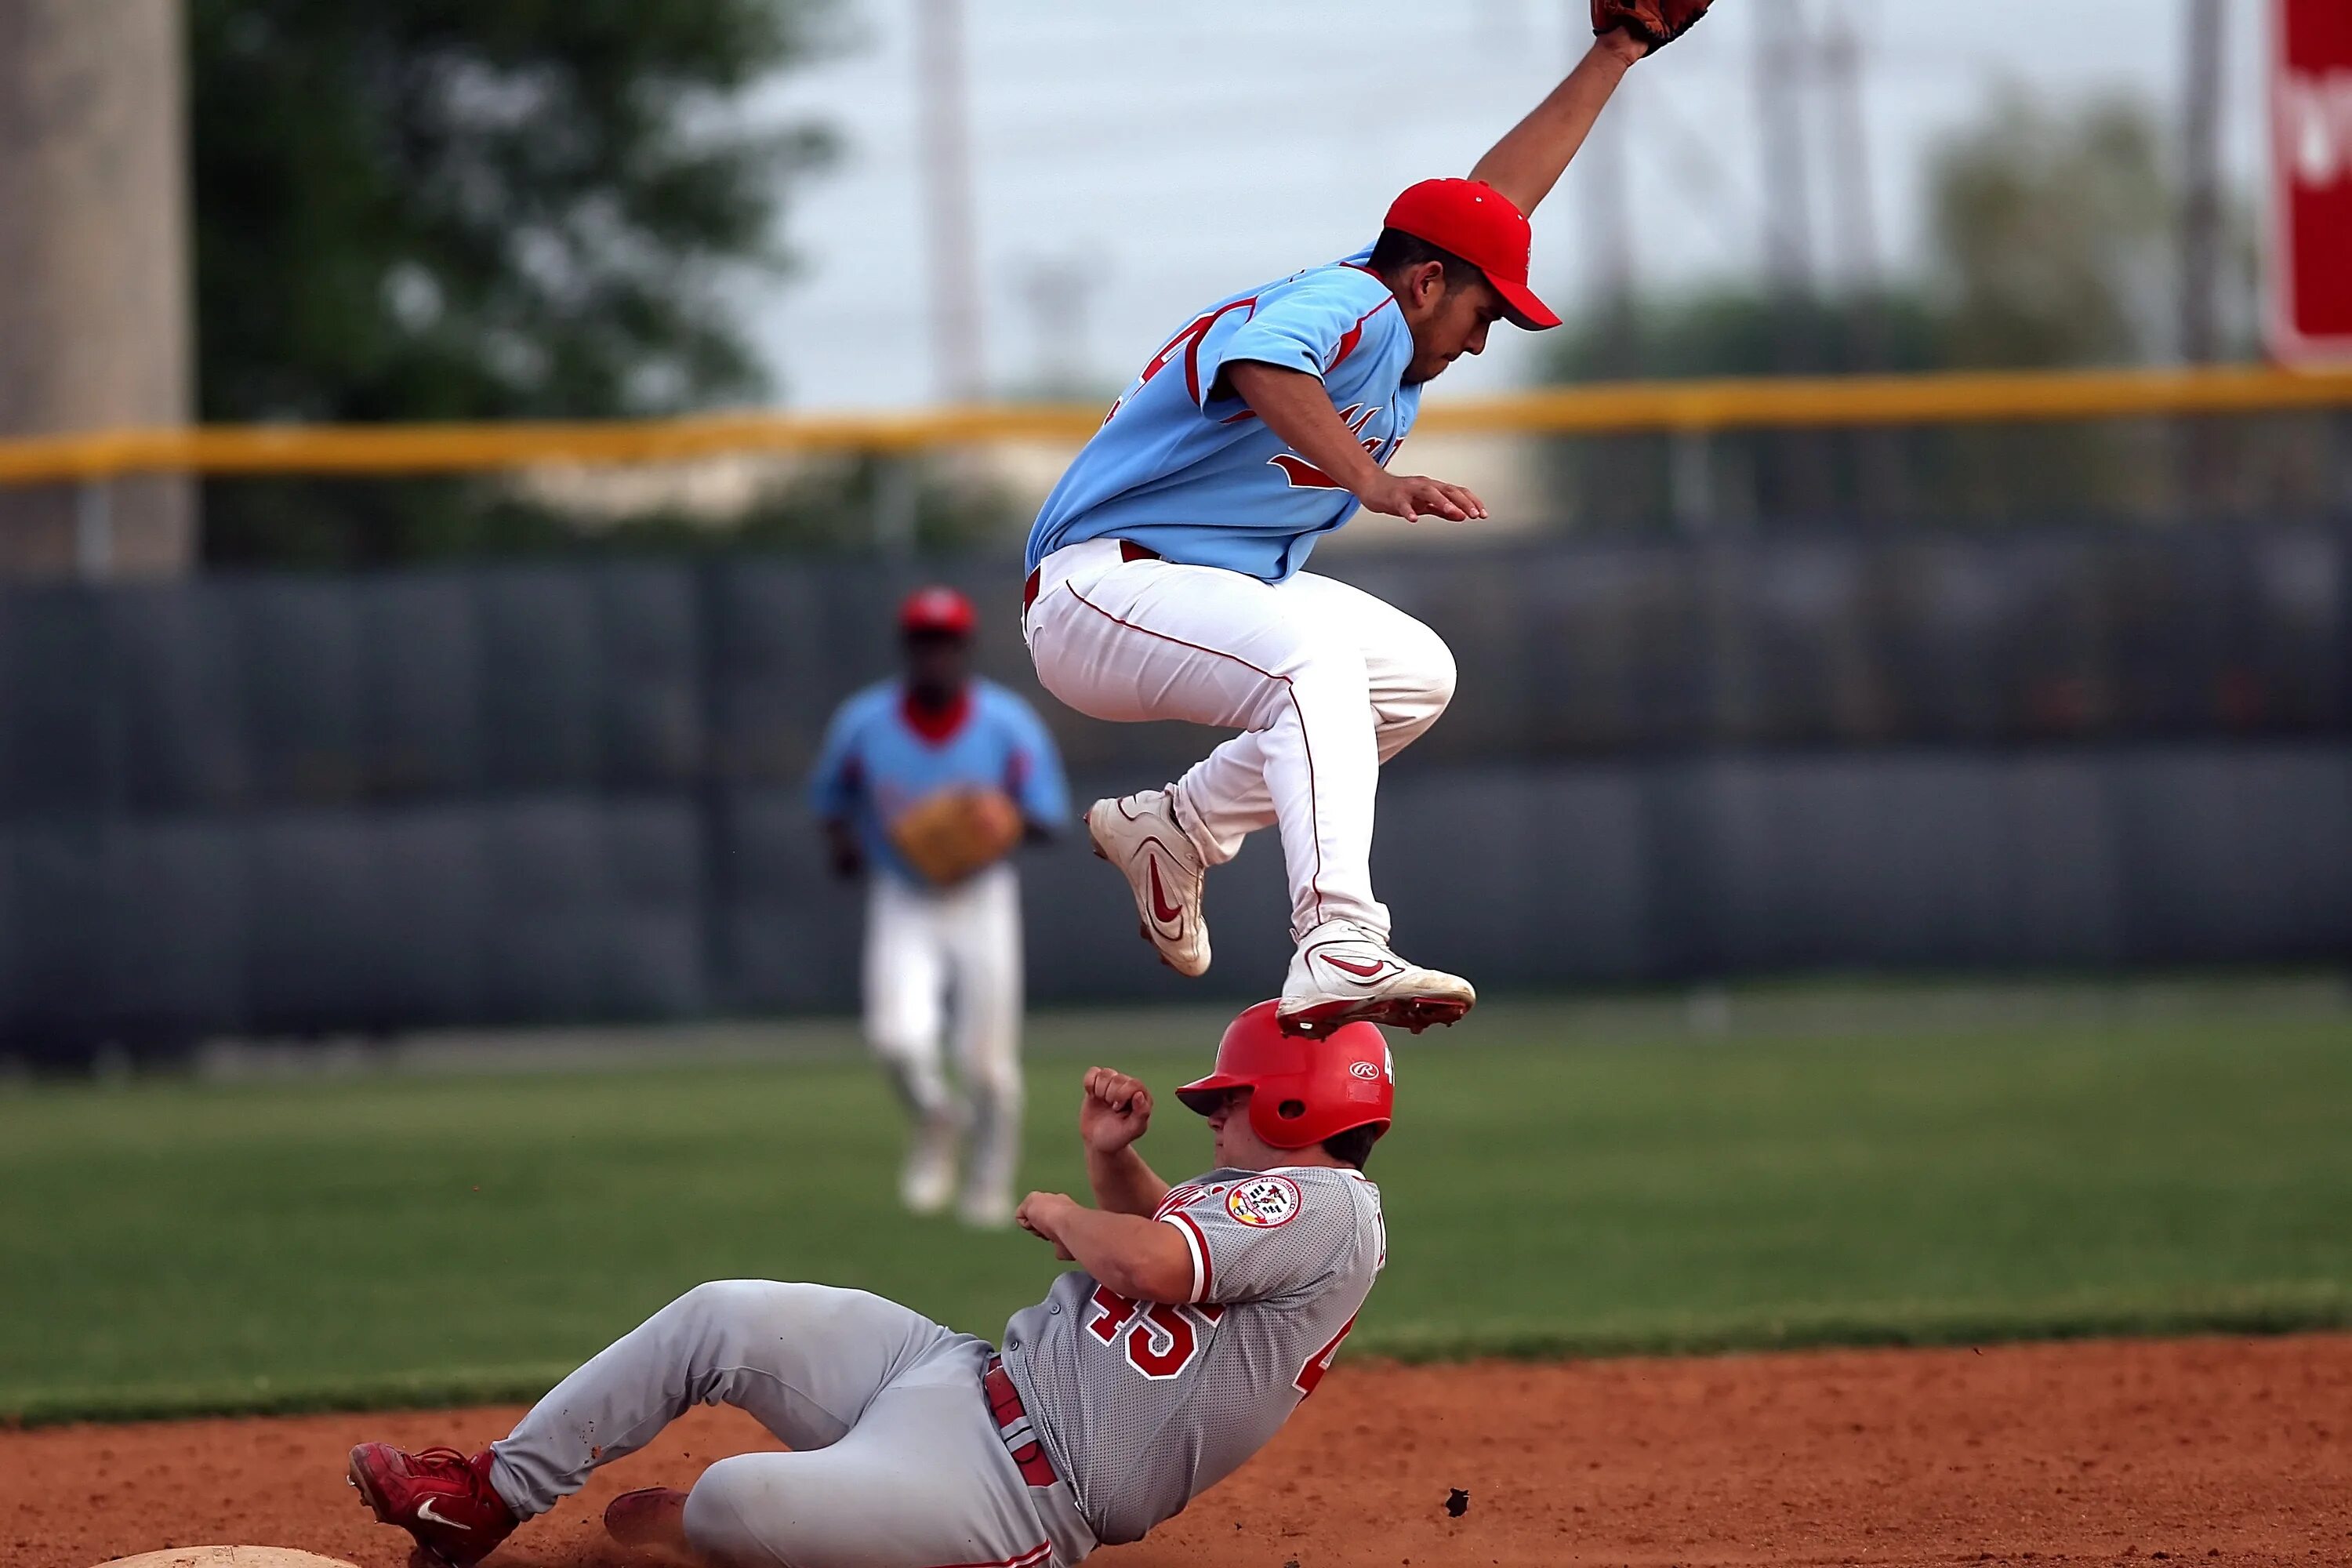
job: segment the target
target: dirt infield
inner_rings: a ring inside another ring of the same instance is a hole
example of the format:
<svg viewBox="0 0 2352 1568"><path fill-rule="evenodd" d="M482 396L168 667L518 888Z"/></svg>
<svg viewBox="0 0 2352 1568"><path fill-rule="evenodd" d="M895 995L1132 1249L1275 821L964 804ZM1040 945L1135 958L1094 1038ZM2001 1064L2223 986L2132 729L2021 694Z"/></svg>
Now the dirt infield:
<svg viewBox="0 0 2352 1568"><path fill-rule="evenodd" d="M1422 1369L1344 1363L1269 1451L1146 1543L1097 1558L1110 1568L1533 1568L1551 1564L2027 1564L2194 1563L2216 1566L2352 1563L2352 1335L2099 1344ZM184 1423L0 1433L0 1563L14 1568L77 1568L169 1545L223 1541L298 1546L382 1568L404 1563L404 1537L373 1526L341 1478L343 1450L363 1437L472 1446L504 1432L512 1410ZM602 1473L589 1493L520 1533L493 1564L604 1568L630 1561L603 1542L596 1516L607 1497L634 1486L686 1485L713 1458L767 1443L734 1412L698 1412L652 1448ZM1456 1487L1470 1494L1458 1520L1444 1506Z"/></svg>

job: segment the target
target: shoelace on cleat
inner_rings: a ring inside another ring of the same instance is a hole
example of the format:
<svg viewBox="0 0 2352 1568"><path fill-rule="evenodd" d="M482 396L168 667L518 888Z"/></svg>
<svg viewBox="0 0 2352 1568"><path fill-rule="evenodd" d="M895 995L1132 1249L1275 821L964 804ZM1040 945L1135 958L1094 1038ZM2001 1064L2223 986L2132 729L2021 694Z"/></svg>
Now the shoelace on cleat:
<svg viewBox="0 0 2352 1568"><path fill-rule="evenodd" d="M487 1478L475 1468L473 1457L450 1447L437 1446L413 1452L410 1457L413 1470L420 1472L436 1471L445 1468L455 1471L463 1479L469 1496L480 1500L487 1488Z"/></svg>
<svg viewBox="0 0 2352 1568"><path fill-rule="evenodd" d="M472 1470L472 1457L446 1446L438 1446L415 1451L409 1455L412 1460L437 1464L451 1464L467 1470L470 1474Z"/></svg>

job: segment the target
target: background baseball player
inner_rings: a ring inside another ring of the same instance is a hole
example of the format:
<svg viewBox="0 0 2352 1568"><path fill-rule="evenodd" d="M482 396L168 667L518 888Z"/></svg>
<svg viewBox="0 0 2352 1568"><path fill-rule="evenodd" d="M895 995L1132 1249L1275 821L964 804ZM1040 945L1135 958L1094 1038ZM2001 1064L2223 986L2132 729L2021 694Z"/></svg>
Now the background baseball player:
<svg viewBox="0 0 2352 1568"><path fill-rule="evenodd" d="M953 1563L1021 1568L1074 1564L1098 1544L1137 1541L1266 1443L1328 1369L1386 1258L1380 1194L1360 1169L1393 1115L1393 1066L1381 1035L1367 1025L1338 1030L1325 1045L1284 1035L1269 1001L1227 1027L1212 1073L1177 1092L1211 1127L1217 1167L1172 1190L1135 1152L1153 1106L1140 1081L1104 1068L1087 1072L1079 1124L1097 1207L1034 1193L1021 1206L1022 1224L1081 1266L1007 1323L1002 1352L874 1295L808 1285L738 1280L691 1290L565 1379L500 1442L476 1455L363 1444L352 1453L349 1474L379 1520L403 1527L438 1562L470 1568L518 1526L582 1488L592 1470L636 1450L696 1403L727 1402L751 1413L793 1450L721 1459L687 1494L657 1489L624 1495L606 1510L606 1528L622 1542L725 1563L791 1564L793 1568L930 1568Z"/></svg>
<svg viewBox="0 0 2352 1568"><path fill-rule="evenodd" d="M968 1131L971 1144L959 1211L970 1224L1002 1226L1011 1221L1023 1092L1019 1049L1024 977L1018 885L1009 857L1023 838L1048 837L1068 819L1067 788L1056 751L1038 716L1015 694L969 672L974 608L955 590L932 586L910 595L900 610L906 674L854 694L833 718L809 787L838 875L869 878L864 972L865 1030L908 1105L914 1125L901 1184L903 1200L915 1213L936 1213L957 1197L959 1142ZM940 1049L951 994L958 1083L950 1085Z"/></svg>
<svg viewBox="0 0 2352 1568"><path fill-rule="evenodd" d="M1463 353L1480 353L1496 320L1539 331L1559 320L1528 287L1531 213L1556 184L1630 66L1697 20L1706 0L1595 0L1596 44L1567 79L1462 179L1424 181L1399 197L1377 242L1348 258L1222 300L1177 333L1146 367L1048 499L1028 541L1024 627L1041 683L1075 710L1108 721L1182 720L1241 731L1168 788L1097 803L1087 818L1097 850L1127 874L1146 932L1172 968L1198 975L1212 959L1201 898L1205 868L1230 859L1251 831L1278 823L1292 900L1293 955L1279 1005L1284 1026L1309 1034L1360 1018L1419 1028L1458 1019L1475 1001L1467 981L1408 963L1391 949L1390 912L1374 899L1369 868L1379 767L1433 724L1452 697L1455 667L1444 644L1424 626L1360 590L1301 571L1317 540L1364 508L1412 521L1429 514L1459 523L1486 516L1480 500L1463 487L1385 468L1414 423L1423 386Z"/></svg>

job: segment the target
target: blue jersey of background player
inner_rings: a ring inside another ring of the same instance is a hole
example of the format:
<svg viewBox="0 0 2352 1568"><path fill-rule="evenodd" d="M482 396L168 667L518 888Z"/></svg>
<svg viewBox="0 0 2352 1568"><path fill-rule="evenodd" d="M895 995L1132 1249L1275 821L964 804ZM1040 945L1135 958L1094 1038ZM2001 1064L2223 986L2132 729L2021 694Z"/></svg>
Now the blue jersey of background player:
<svg viewBox="0 0 2352 1568"><path fill-rule="evenodd" d="M1223 567L1271 582L1286 580L1302 567L1318 537L1343 525L1361 504L1341 483L1300 456L1234 395L1223 374L1230 363L1264 363L1315 375L1369 457L1384 467L1413 426L1423 387L1407 378L1415 355L1413 337L1389 284L1368 268L1371 246L1351 257L1225 300L1186 326L1151 360L1047 500L1027 542L1027 567L1064 546L1108 536L1131 541L1181 563Z"/></svg>
<svg viewBox="0 0 2352 1568"><path fill-rule="evenodd" d="M959 593L934 588L911 596L901 615L908 661L907 676L862 689L842 704L831 722L810 783L812 809L832 828L836 868L853 876L866 865L917 886L923 881L891 844L887 826L895 816L942 789L970 785L1001 790L1017 805L1033 837L1049 836L1066 824L1071 815L1066 784L1055 742L1034 710L1012 691L967 672L972 609Z"/></svg>

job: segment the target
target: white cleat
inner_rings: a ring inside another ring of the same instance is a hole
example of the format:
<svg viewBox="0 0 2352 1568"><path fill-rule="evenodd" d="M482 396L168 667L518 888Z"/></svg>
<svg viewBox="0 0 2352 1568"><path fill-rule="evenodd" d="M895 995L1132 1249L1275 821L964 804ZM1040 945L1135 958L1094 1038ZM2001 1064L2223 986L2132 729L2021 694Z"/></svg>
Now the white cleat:
<svg viewBox="0 0 2352 1568"><path fill-rule="evenodd" d="M1365 928L1336 919L1317 927L1301 941L1290 966L1277 1013L1277 1024L1286 1034L1325 1037L1347 1023L1361 1021L1404 1028L1416 1034L1433 1025L1454 1025L1475 1005L1475 992L1469 983L1454 975L1410 964Z"/></svg>
<svg viewBox="0 0 2352 1568"><path fill-rule="evenodd" d="M1120 798L1097 801L1087 814L1087 824L1097 855L1119 869L1128 879L1137 905L1142 935L1155 945L1164 963L1184 976L1196 977L1206 972L1211 963L1210 942L1202 909L1205 861L1176 819L1170 793L1156 789Z"/></svg>
<svg viewBox="0 0 2352 1568"><path fill-rule="evenodd" d="M953 1117L942 1116L929 1120L919 1128L901 1173L900 1194L906 1209L918 1215L932 1215L943 1212L954 1199L957 1188L959 1129Z"/></svg>

